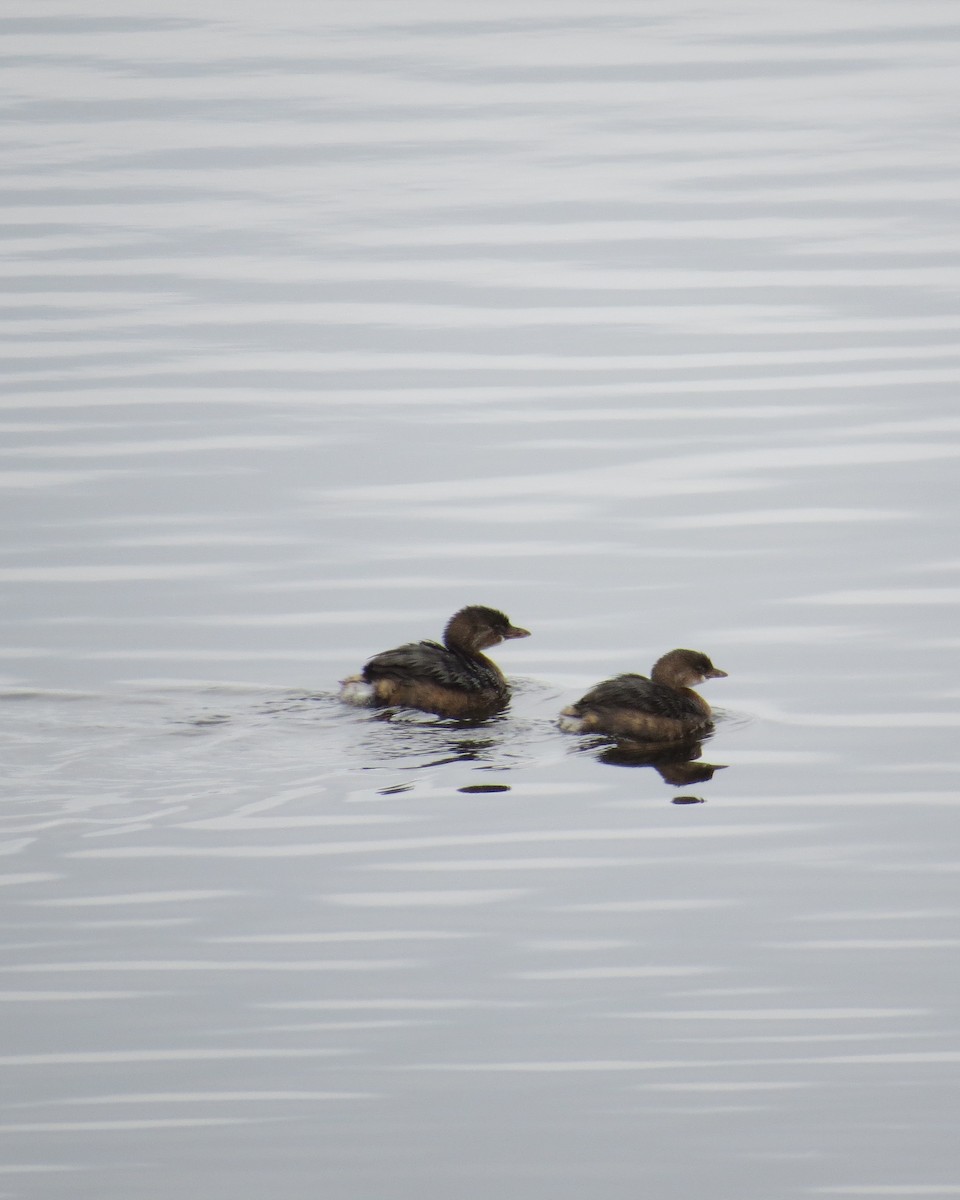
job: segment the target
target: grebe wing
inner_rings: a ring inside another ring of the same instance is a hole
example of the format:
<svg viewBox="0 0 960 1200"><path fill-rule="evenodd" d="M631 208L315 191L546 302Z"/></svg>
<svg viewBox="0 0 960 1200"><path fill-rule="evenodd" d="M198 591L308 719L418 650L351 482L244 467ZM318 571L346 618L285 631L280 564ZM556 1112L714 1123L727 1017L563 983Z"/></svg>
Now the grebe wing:
<svg viewBox="0 0 960 1200"><path fill-rule="evenodd" d="M596 685L573 706L579 712L591 709L611 709L622 708L642 711L655 716L683 720L703 718L703 710L692 697L674 689L654 682L647 677L637 674L623 674Z"/></svg>
<svg viewBox="0 0 960 1200"><path fill-rule="evenodd" d="M378 654L369 660L363 670L363 676L367 683L386 678L409 683L419 679L443 687L469 692L480 691L492 685L480 663L470 662L441 645L430 640L407 644Z"/></svg>

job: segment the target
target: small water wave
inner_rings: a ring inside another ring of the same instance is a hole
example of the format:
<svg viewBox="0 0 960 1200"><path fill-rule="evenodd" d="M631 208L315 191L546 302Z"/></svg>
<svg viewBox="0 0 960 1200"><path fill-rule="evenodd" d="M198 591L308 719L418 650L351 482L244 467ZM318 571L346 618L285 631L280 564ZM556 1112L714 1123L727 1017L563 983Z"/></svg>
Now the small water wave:
<svg viewBox="0 0 960 1200"><path fill-rule="evenodd" d="M12 500L0 560L0 750L4 763L4 1069L14 1082L0 1125L24 1150L1 1170L8 1191L140 1200L158 1162L176 1194L309 1193L451 1195L519 1189L532 1200L669 1178L676 1194L957 1195L953 1127L956 778L952 526L958 446L954 168L944 155L944 115L955 108L957 24L934 6L652 7L612 0L598 13L570 1L538 14L493 0L481 12L413 6L246 8L224 17L207 6L97 15L13 9L1 19L11 107L0 237L6 268L0 490ZM535 636L497 658L515 684L510 710L476 726L341 707L336 683L380 647L438 631L449 612L480 597L517 615ZM600 677L647 665L671 645L704 645L728 671L712 738L683 762L568 737L555 728L558 710Z"/></svg>

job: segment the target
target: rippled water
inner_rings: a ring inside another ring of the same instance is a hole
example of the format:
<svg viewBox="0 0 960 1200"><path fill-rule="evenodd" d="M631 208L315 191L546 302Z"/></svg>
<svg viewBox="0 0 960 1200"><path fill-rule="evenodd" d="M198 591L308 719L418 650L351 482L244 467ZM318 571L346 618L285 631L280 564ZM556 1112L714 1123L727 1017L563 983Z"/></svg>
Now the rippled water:
<svg viewBox="0 0 960 1200"><path fill-rule="evenodd" d="M0 1195L20 1198L455 1197L912 1197L960 1195L957 1149L957 647L958 268L955 139L958 29L954 5L824 4L499 4L100 5L92 16L56 0L39 10L19 2L0 19L7 107L0 360L0 747L3 763ZM335 682L376 650L439 632L451 611L471 601L499 606L535 636L494 653L518 687L509 713L476 727L341 708ZM670 645L702 647L730 677L706 686L722 720L696 761L641 763L556 730L557 711L611 671L644 670Z"/></svg>

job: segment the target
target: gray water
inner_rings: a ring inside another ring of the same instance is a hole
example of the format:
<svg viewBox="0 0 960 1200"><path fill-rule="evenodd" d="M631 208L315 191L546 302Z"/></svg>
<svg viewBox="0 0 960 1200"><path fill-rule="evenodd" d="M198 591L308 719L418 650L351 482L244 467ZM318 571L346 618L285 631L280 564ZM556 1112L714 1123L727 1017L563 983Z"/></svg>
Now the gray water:
<svg viewBox="0 0 960 1200"><path fill-rule="evenodd" d="M948 3L518 3L104 4L17 3L0 20L5 104L0 423L0 749L3 761L0 1196L46 1200L540 1198L709 1197L713 1200L960 1195L956 1133L959 1022L956 543L960 289L956 227L957 8ZM493 653L517 687L509 712L476 726L343 708L335 684L377 650L438 633L464 603L495 604L534 635ZM718 730L689 764L633 764L555 728L556 712L610 672L643 670L674 644L703 648L730 677L706 686Z"/></svg>

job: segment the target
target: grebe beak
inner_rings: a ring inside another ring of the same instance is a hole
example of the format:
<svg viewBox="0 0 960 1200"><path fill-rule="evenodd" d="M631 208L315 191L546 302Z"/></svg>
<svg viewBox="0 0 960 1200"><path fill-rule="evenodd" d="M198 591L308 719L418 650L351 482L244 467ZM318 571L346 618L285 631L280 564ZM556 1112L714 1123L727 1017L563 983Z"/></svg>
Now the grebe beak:
<svg viewBox="0 0 960 1200"><path fill-rule="evenodd" d="M724 678L728 677L728 673L720 669L714 668L705 675L704 679L720 678Z"/></svg>
<svg viewBox="0 0 960 1200"><path fill-rule="evenodd" d="M510 626L507 631L503 634L504 639L517 639L530 636L530 631L517 627Z"/></svg>

